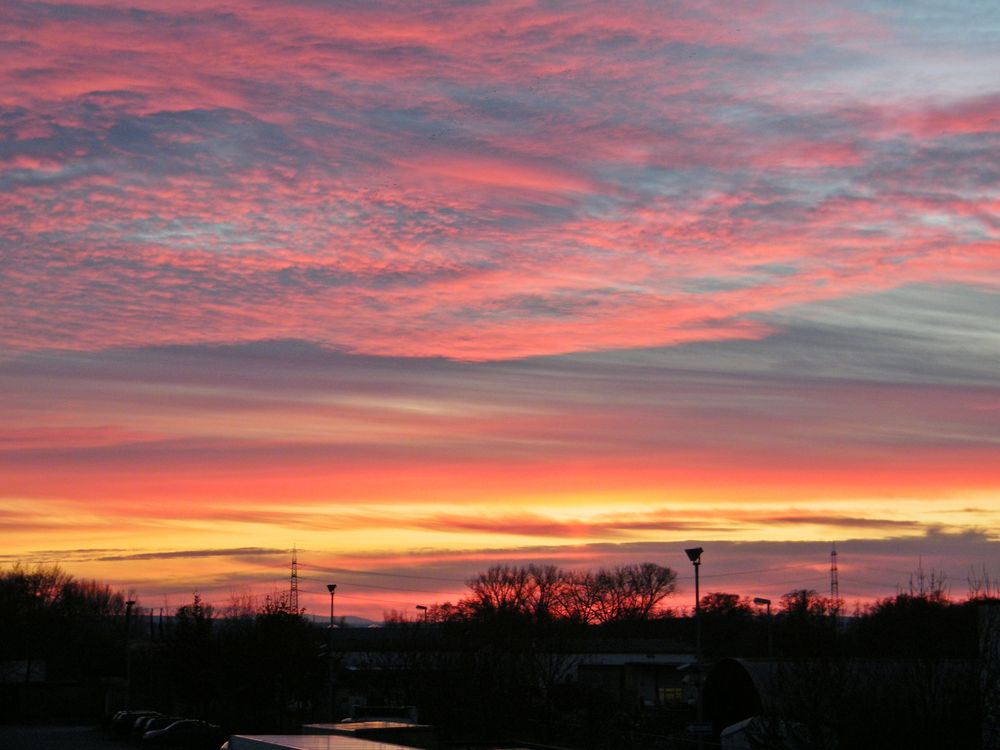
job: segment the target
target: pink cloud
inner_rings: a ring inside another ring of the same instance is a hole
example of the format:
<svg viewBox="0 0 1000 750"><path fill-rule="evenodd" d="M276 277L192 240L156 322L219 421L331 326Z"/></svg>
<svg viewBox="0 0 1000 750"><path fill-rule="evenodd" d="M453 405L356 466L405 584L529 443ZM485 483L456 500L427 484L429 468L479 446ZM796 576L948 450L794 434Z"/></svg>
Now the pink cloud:
<svg viewBox="0 0 1000 750"><path fill-rule="evenodd" d="M654 10L624 5L613 17L588 3L558 10L500 3L462 9L331 8L309 4L207 6L201 3L145 4L143 14L122 12L123 4L75 3L71 10L16 3L0 32L9 47L0 66L0 104L9 112L0 159L0 233L7 248L0 334L6 347L24 350L301 338L356 352L484 360L578 351L764 337L775 330L758 316L818 300L842 298L912 283L998 283L996 201L978 139L995 135L995 94L964 98L932 90L920 100L884 102L870 95L846 47L876 56L895 32L891 18L817 4L770 3L742 9L682 2ZM835 96L823 97L824 74L849 83Z"/></svg>
<svg viewBox="0 0 1000 750"><path fill-rule="evenodd" d="M932 105L920 110L905 113L902 118L902 125L920 137L929 138L945 135L980 134L1000 134L1000 94L991 93L980 97L952 102L946 105Z"/></svg>

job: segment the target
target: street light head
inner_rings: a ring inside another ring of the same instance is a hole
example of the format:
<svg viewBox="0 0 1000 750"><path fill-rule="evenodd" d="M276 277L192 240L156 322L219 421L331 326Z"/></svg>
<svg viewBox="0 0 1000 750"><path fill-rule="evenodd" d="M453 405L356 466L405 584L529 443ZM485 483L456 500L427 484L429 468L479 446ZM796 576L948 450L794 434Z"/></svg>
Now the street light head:
<svg viewBox="0 0 1000 750"><path fill-rule="evenodd" d="M419 610L425 611L428 609L427 606L423 605L416 605L416 609Z"/></svg>
<svg viewBox="0 0 1000 750"><path fill-rule="evenodd" d="M700 558L704 548L698 547L695 548L691 548L685 549L685 552L692 563L696 565L700 564Z"/></svg>
<svg viewBox="0 0 1000 750"><path fill-rule="evenodd" d="M771 605L771 600L767 598L755 597L752 602L757 605Z"/></svg>
<svg viewBox="0 0 1000 750"><path fill-rule="evenodd" d="M327 584L327 588L329 592L329 593L333 594L336 589L337 585L335 584Z"/></svg>

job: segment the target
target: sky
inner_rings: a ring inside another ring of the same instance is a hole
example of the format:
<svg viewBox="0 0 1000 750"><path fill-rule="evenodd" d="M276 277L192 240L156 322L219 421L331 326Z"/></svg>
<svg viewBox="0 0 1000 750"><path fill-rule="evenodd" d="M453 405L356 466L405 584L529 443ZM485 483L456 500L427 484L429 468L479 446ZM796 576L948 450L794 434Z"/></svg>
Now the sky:
<svg viewBox="0 0 1000 750"><path fill-rule="evenodd" d="M776 597L796 587L828 591L831 542L838 543L841 594L849 603L894 594L919 566L945 573L959 597L971 572L1000 581L1000 14L995 0L758 0L751 2L573 2L246 0L70 0L55 3L6 0L0 8L0 566L47 561L134 591L145 606L182 605L196 591L221 606L235 593L286 588L291 547L298 548L302 603L314 614L327 611L326 583L336 582L339 612L369 616L461 597L465 578L496 563L544 562L577 569L651 560L679 570L678 609L693 597L685 546L701 545L707 589Z"/></svg>

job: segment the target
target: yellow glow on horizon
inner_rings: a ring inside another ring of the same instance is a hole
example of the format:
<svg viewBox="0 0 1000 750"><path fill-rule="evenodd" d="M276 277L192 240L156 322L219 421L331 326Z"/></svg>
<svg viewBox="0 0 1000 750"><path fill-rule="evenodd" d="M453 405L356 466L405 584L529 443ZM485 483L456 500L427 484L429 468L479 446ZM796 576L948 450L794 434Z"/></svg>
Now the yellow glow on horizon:
<svg viewBox="0 0 1000 750"><path fill-rule="evenodd" d="M40 550L111 548L141 552L207 548L298 547L349 555L361 553L392 554L415 549L443 550L573 546L602 543L665 542L698 538L740 542L848 539L877 539L923 535L929 526L951 531L966 529L984 530L993 538L1000 538L1000 515L994 492L965 492L937 498L895 497L891 504L876 496L809 504L808 510L792 500L707 502L701 498L664 501L657 491L618 494L612 504L604 493L568 496L543 494L502 505L486 500L459 505L445 502L311 503L241 505L229 502L198 509L192 517L178 517L174 508L132 510L126 505L100 511L78 501L52 500L44 502L12 498L0 500L0 510L35 528L0 534L8 557L30 556Z"/></svg>

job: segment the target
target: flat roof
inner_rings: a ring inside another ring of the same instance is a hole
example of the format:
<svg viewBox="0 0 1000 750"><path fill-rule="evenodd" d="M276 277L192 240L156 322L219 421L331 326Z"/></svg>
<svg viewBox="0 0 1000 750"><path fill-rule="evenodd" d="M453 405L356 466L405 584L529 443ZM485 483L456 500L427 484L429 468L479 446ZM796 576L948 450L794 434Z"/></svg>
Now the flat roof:
<svg viewBox="0 0 1000 750"><path fill-rule="evenodd" d="M341 735L233 735L229 741L230 750L394 750L405 746Z"/></svg>
<svg viewBox="0 0 1000 750"><path fill-rule="evenodd" d="M319 730L331 730L352 732L369 730L418 729L430 729L432 725L390 720L358 720L330 723L305 724L302 729Z"/></svg>

